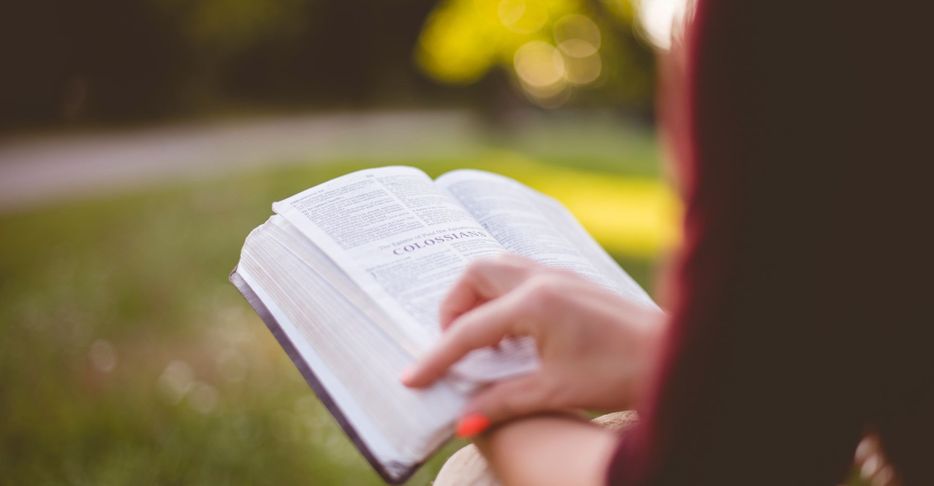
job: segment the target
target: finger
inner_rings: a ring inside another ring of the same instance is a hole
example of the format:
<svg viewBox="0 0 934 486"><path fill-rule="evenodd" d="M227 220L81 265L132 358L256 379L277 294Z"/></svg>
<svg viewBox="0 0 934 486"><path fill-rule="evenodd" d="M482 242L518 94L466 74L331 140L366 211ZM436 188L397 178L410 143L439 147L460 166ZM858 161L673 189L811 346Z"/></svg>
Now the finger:
<svg viewBox="0 0 934 486"><path fill-rule="evenodd" d="M471 274L469 266L467 271L455 284L448 293L442 302L439 309L439 320L442 331L445 331L457 317L476 306L480 305L488 299L483 297L483 293L478 284L475 277Z"/></svg>
<svg viewBox="0 0 934 486"><path fill-rule="evenodd" d="M504 381L498 382L481 391L474 396L466 408L467 414L478 413L494 423L537 412L558 409L557 404L550 403L551 392L547 381L539 373L535 373Z"/></svg>
<svg viewBox="0 0 934 486"><path fill-rule="evenodd" d="M894 469L888 464L886 463L873 474L867 478L873 486L892 486L897 484Z"/></svg>
<svg viewBox="0 0 934 486"><path fill-rule="evenodd" d="M443 376L451 366L473 350L496 344L508 335L522 335L526 332L520 323L518 317L522 311L522 295L518 293L511 293L500 298L486 303L462 315L450 329L444 333L435 348L422 358L406 373L402 380L405 385L415 387L427 386Z"/></svg>
<svg viewBox="0 0 934 486"><path fill-rule="evenodd" d="M860 463L866 460L870 456L875 453L878 448L875 443L874 436L870 435L862 438L859 443L855 452L855 460Z"/></svg>
<svg viewBox="0 0 934 486"><path fill-rule="evenodd" d="M479 259L472 263L448 293L440 307L440 321L442 329L447 329L456 318L475 307L489 300L499 297L522 283L530 274L538 269L539 265L533 261L514 255L504 254L496 257Z"/></svg>

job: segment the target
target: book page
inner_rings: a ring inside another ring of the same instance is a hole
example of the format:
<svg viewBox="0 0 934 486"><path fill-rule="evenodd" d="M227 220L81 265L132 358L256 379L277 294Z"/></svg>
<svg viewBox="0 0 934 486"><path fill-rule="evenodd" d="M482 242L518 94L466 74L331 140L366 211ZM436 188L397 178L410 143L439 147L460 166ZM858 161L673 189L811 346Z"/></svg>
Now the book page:
<svg viewBox="0 0 934 486"><path fill-rule="evenodd" d="M502 245L455 200L437 188L433 181L420 170L407 167L386 167L358 171L321 184L273 205L274 210L297 228L322 250L395 321L401 323L408 332L409 352L418 357L441 336L438 318L440 302L471 260L505 251ZM476 358L486 354L501 355L491 366L460 364L458 369L471 378L488 380L528 370L531 362L528 354L486 350L475 354L473 361L482 362L490 360Z"/></svg>
<svg viewBox="0 0 934 486"><path fill-rule="evenodd" d="M648 295L593 239L566 208L556 201L510 178L479 170L457 170L445 174L437 179L437 185L458 200L495 239L507 250L554 267L569 269L611 290L654 304Z"/></svg>
<svg viewBox="0 0 934 486"><path fill-rule="evenodd" d="M457 385L443 380L434 387L422 390L409 389L400 383L398 377L413 359L374 323L387 320L348 279L320 249L279 216L274 216L248 237L237 271L274 317L276 326L284 333L320 383L327 391L327 398L333 401L384 466L403 469L424 459L425 455L447 437L465 398Z"/></svg>

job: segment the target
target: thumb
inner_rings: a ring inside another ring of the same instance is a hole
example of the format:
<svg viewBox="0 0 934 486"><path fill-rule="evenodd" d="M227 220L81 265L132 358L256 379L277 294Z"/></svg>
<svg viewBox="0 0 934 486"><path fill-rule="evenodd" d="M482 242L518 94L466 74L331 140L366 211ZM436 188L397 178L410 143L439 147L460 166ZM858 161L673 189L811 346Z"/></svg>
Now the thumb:
<svg viewBox="0 0 934 486"><path fill-rule="evenodd" d="M467 406L467 414L481 414L493 423L499 422L520 416L542 411L556 409L556 404L552 403L552 385L545 380L540 373L533 373L516 378L495 383L479 392L474 396Z"/></svg>

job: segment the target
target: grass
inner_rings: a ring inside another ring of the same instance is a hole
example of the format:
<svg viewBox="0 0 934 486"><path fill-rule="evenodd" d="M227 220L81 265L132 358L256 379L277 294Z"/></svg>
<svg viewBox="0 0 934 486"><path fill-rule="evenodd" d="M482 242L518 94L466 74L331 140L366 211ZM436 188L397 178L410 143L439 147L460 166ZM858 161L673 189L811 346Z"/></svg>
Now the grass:
<svg viewBox="0 0 934 486"><path fill-rule="evenodd" d="M350 159L323 165L296 165L188 182L117 196L107 196L0 216L0 464L0 483L21 484L381 484L323 409L269 333L226 280L246 233L270 215L270 202L363 165ZM516 152L494 152L482 163L454 158L421 164L432 175L467 165L495 170L521 178L567 201L642 284L650 286L654 253L673 239L673 198L656 181L654 151L642 149L623 161L598 156L580 159L577 169L562 155L544 165ZM620 216L618 226L599 226L635 201L649 209L656 219ZM427 484L446 456L460 444L453 443L410 482ZM613 194L625 198L614 204Z"/></svg>

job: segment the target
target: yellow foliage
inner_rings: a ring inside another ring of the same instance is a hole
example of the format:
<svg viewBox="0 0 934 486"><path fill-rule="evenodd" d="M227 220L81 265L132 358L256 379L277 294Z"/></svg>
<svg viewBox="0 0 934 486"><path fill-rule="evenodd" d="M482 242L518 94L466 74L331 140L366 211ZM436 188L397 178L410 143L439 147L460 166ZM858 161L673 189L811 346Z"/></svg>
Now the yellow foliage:
<svg viewBox="0 0 934 486"><path fill-rule="evenodd" d="M636 14L634 5L632 0L601 0L606 9L615 16L618 20L628 24L633 22Z"/></svg>
<svg viewBox="0 0 934 486"><path fill-rule="evenodd" d="M439 81L455 84L468 84L477 80L497 65L511 66L515 52L520 46L532 40L552 41L550 29L554 22L565 15L580 11L580 0L446 0L437 7L429 17L421 33L416 58L417 62L425 72Z"/></svg>

